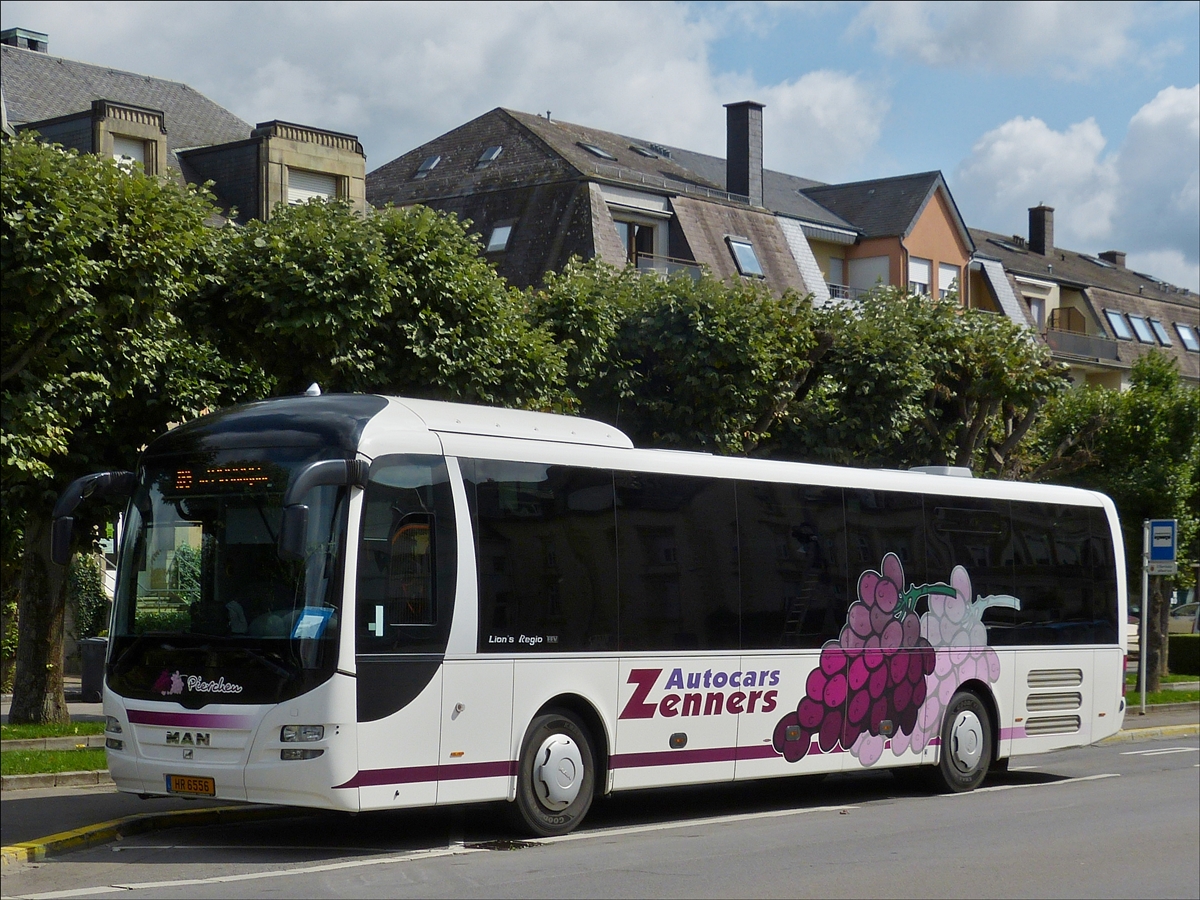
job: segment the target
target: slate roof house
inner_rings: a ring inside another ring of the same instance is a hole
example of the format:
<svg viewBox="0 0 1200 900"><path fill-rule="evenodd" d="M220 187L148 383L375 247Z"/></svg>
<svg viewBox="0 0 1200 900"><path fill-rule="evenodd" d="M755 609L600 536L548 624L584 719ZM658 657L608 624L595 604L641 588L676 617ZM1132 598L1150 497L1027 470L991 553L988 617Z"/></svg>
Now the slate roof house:
<svg viewBox="0 0 1200 900"><path fill-rule="evenodd" d="M1154 349L1174 358L1184 379L1200 384L1200 295L1127 267L1125 252L1106 251L1094 256L1054 246L1054 209L1042 204L1029 210L1029 237L1002 235L978 229L969 229L977 248L976 261L982 267L1003 268L1030 323L1050 346L1056 359L1069 365L1073 381L1115 388L1127 386L1130 367L1139 356Z"/></svg>
<svg viewBox="0 0 1200 900"><path fill-rule="evenodd" d="M48 36L19 27L0 31L0 81L3 91L3 119L14 131L35 130L45 139L81 151L116 157L141 164L148 173L174 177L190 183L214 182L213 192L226 212L236 207L238 219L267 218L279 203L302 202L313 197L342 197L365 212L365 153L355 136L279 121L263 122L254 127L185 84L48 55Z"/></svg>
<svg viewBox="0 0 1200 900"><path fill-rule="evenodd" d="M916 284L944 292L961 279L960 294L970 295L970 279L965 277L974 247L943 178L937 172L845 185L830 185L762 168L762 104L746 101L726 105L726 159L499 107L389 162L367 176L367 198L374 206L421 203L469 219L501 274L520 287L538 284L545 272L560 269L572 255L663 273L707 269L720 278L762 278L778 294L791 288L825 302L882 284ZM965 301L998 310L996 299L981 287L978 298Z"/></svg>

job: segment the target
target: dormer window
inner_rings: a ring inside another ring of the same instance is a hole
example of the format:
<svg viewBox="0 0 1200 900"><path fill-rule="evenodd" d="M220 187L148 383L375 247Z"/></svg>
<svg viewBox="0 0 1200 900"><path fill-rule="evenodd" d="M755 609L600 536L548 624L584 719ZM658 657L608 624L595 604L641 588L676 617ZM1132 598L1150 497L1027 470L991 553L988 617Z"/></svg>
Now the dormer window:
<svg viewBox="0 0 1200 900"><path fill-rule="evenodd" d="M433 155L424 159L417 169L413 176L413 180L425 178L440 162L442 157L439 155Z"/></svg>
<svg viewBox="0 0 1200 900"><path fill-rule="evenodd" d="M499 145L487 147L480 155L475 165L475 169L482 169L487 167L499 157L503 151L503 147Z"/></svg>
<svg viewBox="0 0 1200 900"><path fill-rule="evenodd" d="M586 142L580 141L577 145L592 154L605 160L616 161L616 157L599 146Z"/></svg>
<svg viewBox="0 0 1200 900"><path fill-rule="evenodd" d="M726 236L726 240L740 274L752 277L766 277L750 240L746 238Z"/></svg>
<svg viewBox="0 0 1200 900"><path fill-rule="evenodd" d="M113 140L113 158L126 169L131 169L134 163L141 164L145 169L146 157L146 146L144 140L114 135Z"/></svg>
<svg viewBox="0 0 1200 900"><path fill-rule="evenodd" d="M486 246L485 252L501 252L506 250L514 228L514 223L508 223L493 227Z"/></svg>

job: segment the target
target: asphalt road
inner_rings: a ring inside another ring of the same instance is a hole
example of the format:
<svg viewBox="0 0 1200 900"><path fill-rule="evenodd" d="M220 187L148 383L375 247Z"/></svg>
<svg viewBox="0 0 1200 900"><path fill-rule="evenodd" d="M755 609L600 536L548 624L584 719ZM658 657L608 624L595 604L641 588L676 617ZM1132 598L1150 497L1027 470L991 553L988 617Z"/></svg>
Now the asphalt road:
<svg viewBox="0 0 1200 900"><path fill-rule="evenodd" d="M982 790L964 795L929 795L901 788L887 772L624 794L597 804L581 831L562 839L516 842L501 806L363 814L302 813L282 820L157 832L4 872L3 896L95 896L114 893L173 898L296 896L327 897L742 897L746 896L1015 897L1199 897L1200 887L1200 738L1192 736L1073 750L1017 760L1013 771L991 777Z"/></svg>

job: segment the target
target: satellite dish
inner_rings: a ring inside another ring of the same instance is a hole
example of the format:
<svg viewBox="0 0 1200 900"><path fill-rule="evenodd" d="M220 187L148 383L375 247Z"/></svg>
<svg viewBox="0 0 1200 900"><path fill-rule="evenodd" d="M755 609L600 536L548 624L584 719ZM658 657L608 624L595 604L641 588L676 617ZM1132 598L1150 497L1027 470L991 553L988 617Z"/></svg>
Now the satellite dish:
<svg viewBox="0 0 1200 900"><path fill-rule="evenodd" d="M305 396L320 396L322 392L318 382L313 382L306 390L304 393Z"/></svg>

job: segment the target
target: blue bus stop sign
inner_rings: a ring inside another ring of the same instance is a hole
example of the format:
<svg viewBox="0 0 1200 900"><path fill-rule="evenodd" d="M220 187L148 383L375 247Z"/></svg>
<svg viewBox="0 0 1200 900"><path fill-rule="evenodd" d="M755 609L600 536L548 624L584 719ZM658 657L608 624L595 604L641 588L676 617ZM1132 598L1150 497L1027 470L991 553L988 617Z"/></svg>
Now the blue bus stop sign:
<svg viewBox="0 0 1200 900"><path fill-rule="evenodd" d="M1150 541L1149 574L1168 575L1174 575L1176 570L1177 523L1175 519L1150 520Z"/></svg>

